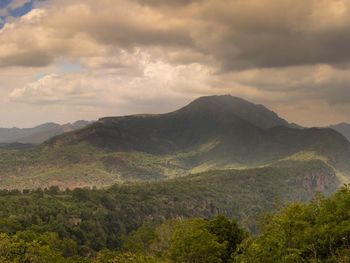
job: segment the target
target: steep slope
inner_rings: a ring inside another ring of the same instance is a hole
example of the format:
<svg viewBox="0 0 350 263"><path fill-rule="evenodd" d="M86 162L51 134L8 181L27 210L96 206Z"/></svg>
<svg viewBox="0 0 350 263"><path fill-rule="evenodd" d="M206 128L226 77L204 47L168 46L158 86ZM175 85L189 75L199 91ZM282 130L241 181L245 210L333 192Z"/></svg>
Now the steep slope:
<svg viewBox="0 0 350 263"><path fill-rule="evenodd" d="M289 161L321 160L336 169L343 182L347 180L350 169L350 144L342 135L331 129L299 129L295 128L261 105L257 105L235 97L227 96L212 96L198 99L178 111L157 115L139 115L103 118L85 128L55 137L34 149L22 151L0 151L0 186L9 188L18 187L46 187L52 185L72 188L82 186L106 186L116 182L141 180L148 181L171 178L214 169L251 168Z"/></svg>
<svg viewBox="0 0 350 263"><path fill-rule="evenodd" d="M331 128L335 130L340 133L350 141L350 124L346 123L340 123L338 124L329 126L329 128Z"/></svg>
<svg viewBox="0 0 350 263"><path fill-rule="evenodd" d="M16 128L0 128L0 143L24 143L39 144L54 136L60 135L65 132L77 130L83 128L90 123L86 121L77 121L77 122L61 125L54 123L47 123L37 126L33 128L22 128L24 129Z"/></svg>

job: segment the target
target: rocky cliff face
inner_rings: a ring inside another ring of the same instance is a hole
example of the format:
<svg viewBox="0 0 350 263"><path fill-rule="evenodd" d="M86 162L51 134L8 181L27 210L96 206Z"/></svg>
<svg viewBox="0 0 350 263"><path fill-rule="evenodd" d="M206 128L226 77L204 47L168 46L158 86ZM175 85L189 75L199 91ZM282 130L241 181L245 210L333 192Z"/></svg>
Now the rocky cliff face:
<svg viewBox="0 0 350 263"><path fill-rule="evenodd" d="M313 171L307 172L303 175L303 180L302 185L305 190L310 191L315 190L322 193L326 194L330 194L332 193L338 188L339 184L339 180L338 180L334 171L328 171L317 170Z"/></svg>

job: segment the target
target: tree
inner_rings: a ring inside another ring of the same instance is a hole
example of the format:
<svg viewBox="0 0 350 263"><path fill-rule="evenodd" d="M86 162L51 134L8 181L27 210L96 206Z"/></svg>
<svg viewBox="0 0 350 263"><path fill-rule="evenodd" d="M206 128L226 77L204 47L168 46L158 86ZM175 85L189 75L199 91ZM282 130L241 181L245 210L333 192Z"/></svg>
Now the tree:
<svg viewBox="0 0 350 263"><path fill-rule="evenodd" d="M346 186L330 198L325 198L317 196L313 201L308 204L291 204L272 216L263 227L261 234L255 238L244 241L240 247L235 258L235 262L244 263L249 262L264 263L313 262L325 262L330 263L349 262L350 234L350 188Z"/></svg>
<svg viewBox="0 0 350 263"><path fill-rule="evenodd" d="M99 253L93 263L152 263L161 262L149 256L147 256L136 254L131 252L119 253L115 252L111 252L107 250L106 250Z"/></svg>
<svg viewBox="0 0 350 263"><path fill-rule="evenodd" d="M247 233L242 230L237 224L234 220L229 220L224 216L219 216L209 221L207 227L208 231L216 236L219 243L226 244L226 252L222 256L222 262L231 262L231 255L235 252L238 245L247 237Z"/></svg>
<svg viewBox="0 0 350 263"><path fill-rule="evenodd" d="M124 238L124 243L123 248L127 251L133 252L135 253L148 254L150 249L150 244L157 238L156 233L155 227L150 224L149 222L145 222L143 225Z"/></svg>
<svg viewBox="0 0 350 263"><path fill-rule="evenodd" d="M191 220L185 221L177 226L174 233L169 251L169 255L173 262L180 263L218 263L222 262L221 257L225 253L226 249L226 243L219 243L217 238L214 234L210 233L206 227L206 220L194 219L196 220Z"/></svg>
<svg viewBox="0 0 350 263"><path fill-rule="evenodd" d="M45 262L59 263L64 262L64 258L62 256L59 252L53 250L50 246L41 244L40 242L36 240L29 242L20 239L16 236L11 236L4 234L0 234L0 262L12 263L15 262L38 263L47 263Z"/></svg>

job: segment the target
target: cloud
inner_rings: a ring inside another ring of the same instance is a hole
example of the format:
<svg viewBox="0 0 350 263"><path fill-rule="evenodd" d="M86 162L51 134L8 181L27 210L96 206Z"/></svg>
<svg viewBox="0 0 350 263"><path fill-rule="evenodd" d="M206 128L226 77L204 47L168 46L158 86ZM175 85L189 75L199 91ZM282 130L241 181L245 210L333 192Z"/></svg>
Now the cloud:
<svg viewBox="0 0 350 263"><path fill-rule="evenodd" d="M194 63L194 64L175 66L161 61L153 62L148 61L149 56L140 52L128 53L125 51L120 51L124 56L124 60L114 61L112 65L110 61L99 58L94 58L87 62L93 69L79 73L49 74L21 88L14 89L9 96L11 101L37 105L51 105L55 104L64 105L77 105L91 107L114 107L122 105L129 107L132 105L131 101L143 101L144 105L148 101L170 100L183 99L195 97L204 92L210 93L210 88L209 83L213 78L211 69L202 65ZM155 110L158 106L152 103L148 108ZM100 68L105 65L109 68Z"/></svg>
<svg viewBox="0 0 350 263"><path fill-rule="evenodd" d="M78 42L85 42L107 48L111 45L126 49L137 48L161 50L164 56L171 60L173 53L177 52L181 60L175 58L172 62L186 61L190 63L199 62L214 62L221 66L222 70L237 70L251 68L322 64L345 65L349 63L350 53L348 47L350 43L350 0L309 0L298 2L291 0L238 0L234 1L226 0L215 1L211 0L193 1L185 0L181 1L133 0L103 0L99 1L87 0L55 0L42 7L46 14L34 21L27 19L14 22L16 26L3 30L0 34L1 43L9 45L21 45L18 34L24 34L22 28L26 28L28 33L24 37L31 36L49 44L46 45L34 44L27 48L29 54L37 55L39 51L45 54L50 54L51 60L46 60L46 64L52 63L52 59L62 56L72 56L76 51L71 43L72 37ZM6 59L11 62L2 65L28 65L19 60ZM78 56L87 56L93 51L84 46ZM180 56L181 50L186 50ZM0 55L6 56L3 51Z"/></svg>
<svg viewBox="0 0 350 263"><path fill-rule="evenodd" d="M30 11L32 6L33 5L35 0L12 0L7 3L5 0L5 2L0 9L0 30L6 22L6 21L10 21L13 20L13 16L20 16Z"/></svg>
<svg viewBox="0 0 350 263"><path fill-rule="evenodd" d="M288 103L297 103L303 100L311 100L315 99L323 101L331 105L346 104L350 104L350 69L334 67L324 64L313 66L305 66L282 68L254 69L230 73L226 78L233 79L242 85L254 87L259 90L267 92L271 94L280 94L281 96L277 101ZM265 96L265 101L269 101L269 96ZM277 99L272 97L272 100Z"/></svg>
<svg viewBox="0 0 350 263"><path fill-rule="evenodd" d="M12 102L50 109L58 106L68 108L80 107L80 113L90 112L93 107L95 112L103 112L108 115L117 115L148 112L157 113L169 111L179 107L198 96L214 94L230 94L242 97L255 102L265 104L289 120L303 124L324 125L346 119L350 110L349 95L350 70L335 68L326 65L282 68L283 69L257 69L234 72L217 75L214 68L207 67L197 63L177 66L163 62L149 62L149 55L137 52L131 53L125 52L124 59L111 67L108 61L94 60L96 67L90 70L77 73L48 74L20 88L15 89L11 92L9 97ZM104 69L101 65L108 65Z"/></svg>
<svg viewBox="0 0 350 263"><path fill-rule="evenodd" d="M40 4L27 14L8 23L0 31L0 71L9 68L37 68L38 72L66 61L81 65L81 72L53 72L11 91L9 97L12 103L27 105L41 105L49 108L55 105L75 106L109 110L119 104L117 113L139 111L162 112L202 95L231 93L269 106L298 122L296 112L300 113L303 124L313 121L319 110L327 121L333 121L344 117L344 112L350 113L349 79L350 73L350 0L197 0L53 0ZM306 118L306 107L312 113ZM159 101L165 102L159 107Z"/></svg>

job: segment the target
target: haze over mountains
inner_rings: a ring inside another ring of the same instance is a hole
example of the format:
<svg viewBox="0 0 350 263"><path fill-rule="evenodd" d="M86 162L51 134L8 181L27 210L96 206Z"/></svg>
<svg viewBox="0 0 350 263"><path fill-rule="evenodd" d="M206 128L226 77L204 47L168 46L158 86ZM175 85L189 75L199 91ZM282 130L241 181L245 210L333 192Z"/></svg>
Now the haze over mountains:
<svg viewBox="0 0 350 263"><path fill-rule="evenodd" d="M73 123L59 124L52 122L39 125L32 128L0 128L0 147L19 148L25 148L31 146L28 144L39 144L55 136L68 132L80 129L93 122L90 121L79 120ZM242 105L247 102L242 99L236 98L236 103L231 105L232 111L236 111L236 115L244 115L249 120L256 118L252 121L259 126L264 127L281 125L296 128L304 128L296 123L289 123L281 118L275 113L269 110L262 105L254 105L257 106L256 108L246 108ZM329 127L337 131L350 140L350 124L346 123L340 123L338 124L330 125ZM259 106L262 110L262 115L253 116Z"/></svg>
<svg viewBox="0 0 350 263"><path fill-rule="evenodd" d="M0 143L12 143L35 144L39 144L54 136L60 135L60 134L82 128L91 122L80 120L73 123L69 123L61 125L56 123L47 123L31 128L22 128L24 129L16 128L0 128Z"/></svg>
<svg viewBox="0 0 350 263"><path fill-rule="evenodd" d="M337 131L343 135L350 141L350 124L346 123L338 123L340 124L330 125L329 127Z"/></svg>
<svg viewBox="0 0 350 263"><path fill-rule="evenodd" d="M348 180L350 168L350 143L335 130L323 128L299 129L263 106L254 104L239 98L227 95L203 97L176 111L164 114L126 116L122 117L106 117L81 129L57 136L32 149L26 150L2 150L0 157L1 188L27 188L46 187L53 185L72 188L86 186L105 186L120 182L131 181L150 181L173 178L211 170L244 169L266 166L291 166L316 161L331 167L337 175L337 183ZM320 180L311 175L312 180Z"/></svg>

